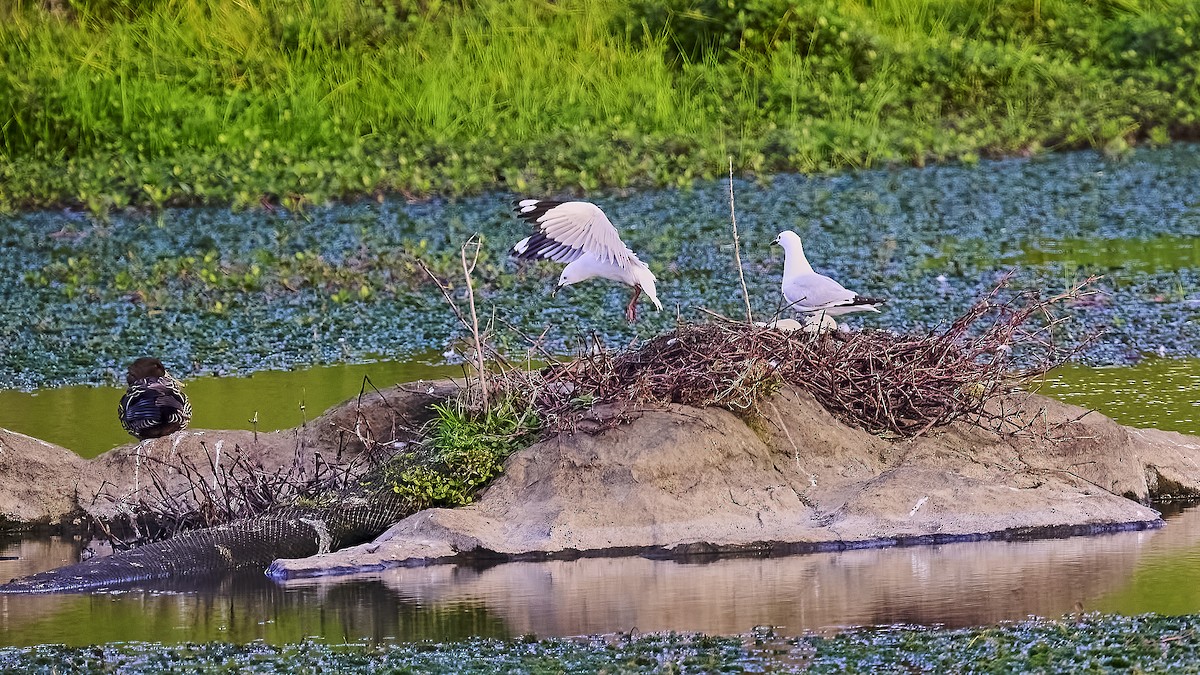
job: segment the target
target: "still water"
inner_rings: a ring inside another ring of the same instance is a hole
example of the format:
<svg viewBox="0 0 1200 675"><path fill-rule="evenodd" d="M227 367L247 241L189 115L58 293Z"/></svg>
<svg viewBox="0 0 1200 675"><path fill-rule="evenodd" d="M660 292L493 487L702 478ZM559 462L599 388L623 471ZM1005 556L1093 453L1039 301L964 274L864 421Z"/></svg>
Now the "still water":
<svg viewBox="0 0 1200 675"><path fill-rule="evenodd" d="M192 428L253 430L268 431L294 427L323 413L326 409L357 396L364 386L364 377L379 390L401 382L459 376L464 372L459 366L431 365L418 360L405 362L385 361L364 364L323 366L291 371L262 371L243 377L200 377L185 382L185 389L193 408ZM134 442L118 424L115 408L125 388L112 386L70 386L27 392L0 389L0 426L57 444L90 458L119 445Z"/></svg>
<svg viewBox="0 0 1200 675"><path fill-rule="evenodd" d="M967 626L1080 611L1200 613L1200 507L1168 514L1164 529L1032 542L989 542L842 552L771 558L727 558L699 564L627 558L504 564L484 569L443 566L401 569L344 579L302 580L278 586L259 575L229 579L206 588L141 590L113 593L35 597L0 596L0 645L73 644L134 640L176 642L217 640L286 643L317 635L331 642L449 640L471 636L565 636L622 631L701 631L711 634L740 633L759 625L777 626L785 634L850 626L903 623ZM0 556L19 556L18 560L0 562L0 579L63 563L77 555L80 543L61 539L0 542Z"/></svg>
<svg viewBox="0 0 1200 675"><path fill-rule="evenodd" d="M1163 529L1031 542L986 542L770 558L724 558L701 564L630 558L504 564L484 569L446 566L396 570L342 579L298 580L279 586L259 574L230 578L200 588L160 586L124 592L36 597L0 596L0 645L73 644L131 640L173 642L217 640L291 642L318 635L332 642L358 640L447 640L471 636L560 636L599 632L681 630L735 634L763 624L792 633L845 626L905 623L963 626L1080 611L1200 613L1200 508L1181 510L1164 507L1167 523ZM1147 359L1134 366L1114 368L1065 367L1046 380L1040 392L1102 411L1125 423L1200 433L1194 393L1200 385L1200 360ZM263 421L267 400L305 400L307 387L330 390L331 402L357 394L366 373L380 388L396 380L454 374L454 368L382 363L286 373L260 373L250 378L198 379L189 388L196 400L227 403L226 418L214 417L211 426L241 427L248 408L256 406ZM16 538L0 539L0 581L77 561L84 543L68 538ZM96 389L93 398L82 397L81 414L96 414L98 426L106 424L116 390ZM16 429L51 438L53 427L21 427L22 420L44 423L44 415L17 419ZM300 410L281 405L275 425L284 426ZM48 389L30 400L79 395Z"/></svg>
<svg viewBox="0 0 1200 675"><path fill-rule="evenodd" d="M1090 367L1077 364L1069 364L1052 371L1042 383L1034 383L1033 388L1039 393L1079 406L1096 410L1126 425L1137 427L1150 427L1171 431L1200 435L1200 367L1200 359L1170 359L1148 358L1133 366L1113 367Z"/></svg>
<svg viewBox="0 0 1200 675"><path fill-rule="evenodd" d="M462 367L414 362L381 361L367 364L326 366L290 371L263 371L242 377L200 377L185 384L194 409L193 428L252 430L257 416L259 432L293 427L358 394L364 386L364 376L379 389L403 382L463 375ZM1194 392L1200 391L1200 359L1167 359L1149 358L1131 366L1097 368L1073 364L1057 369L1033 387L1040 393L1102 412L1125 424L1200 434L1200 402ZM0 390L0 426L55 443L88 458L131 441L116 421L116 404L124 389L116 387L71 386L28 392Z"/></svg>

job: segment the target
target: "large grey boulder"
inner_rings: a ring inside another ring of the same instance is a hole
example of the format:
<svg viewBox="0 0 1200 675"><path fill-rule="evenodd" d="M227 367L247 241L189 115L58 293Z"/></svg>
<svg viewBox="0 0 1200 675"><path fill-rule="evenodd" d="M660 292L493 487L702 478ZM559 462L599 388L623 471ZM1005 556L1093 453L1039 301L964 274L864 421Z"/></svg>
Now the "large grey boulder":
<svg viewBox="0 0 1200 675"><path fill-rule="evenodd" d="M76 479L87 462L70 450L20 433L0 428L0 528L18 528L59 525L77 513L76 496Z"/></svg>
<svg viewBox="0 0 1200 675"><path fill-rule="evenodd" d="M323 575L480 558L535 559L623 553L684 555L720 551L797 551L953 540L957 538L1049 536L1158 525L1158 513L1142 503L1169 485L1173 494L1200 491L1200 439L1125 428L1101 415L1038 396L1007 403L1018 406L1026 434L999 434L960 422L913 439L888 440L840 423L808 394L789 387L765 404L765 417L750 424L723 410L671 406L638 410L596 409L596 418L629 417L628 424L593 424L598 433L561 434L514 454L501 477L471 507L426 510L402 520L374 542L306 559L276 561L269 573L280 578Z"/></svg>

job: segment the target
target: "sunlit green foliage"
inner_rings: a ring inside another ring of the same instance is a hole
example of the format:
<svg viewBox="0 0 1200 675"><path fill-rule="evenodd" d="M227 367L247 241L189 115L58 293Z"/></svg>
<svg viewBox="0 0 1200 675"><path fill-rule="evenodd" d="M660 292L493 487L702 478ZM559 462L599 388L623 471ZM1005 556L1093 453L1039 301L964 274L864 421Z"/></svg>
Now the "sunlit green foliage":
<svg viewBox="0 0 1200 675"><path fill-rule="evenodd" d="M454 507L470 503L480 489L503 471L504 460L531 439L539 424L536 413L512 399L494 402L484 412L472 412L458 402L452 401L433 405L436 415L426 447L415 452L401 453L385 470L386 479L396 493L409 498L421 509L433 506Z"/></svg>
<svg viewBox="0 0 1200 675"><path fill-rule="evenodd" d="M391 1L74 0L44 4L27 0L0 7L0 208L77 202L96 212L127 206L204 202L252 206L263 200L295 207L336 197L392 190L414 195L459 194L501 184L523 193L639 184L672 185L722 173L726 155L748 171L806 171L1031 152L1047 147L1093 145L1121 155L1132 143L1195 135L1200 107L1200 7L1184 0L804 1L645 0L628 7L614 0Z"/></svg>

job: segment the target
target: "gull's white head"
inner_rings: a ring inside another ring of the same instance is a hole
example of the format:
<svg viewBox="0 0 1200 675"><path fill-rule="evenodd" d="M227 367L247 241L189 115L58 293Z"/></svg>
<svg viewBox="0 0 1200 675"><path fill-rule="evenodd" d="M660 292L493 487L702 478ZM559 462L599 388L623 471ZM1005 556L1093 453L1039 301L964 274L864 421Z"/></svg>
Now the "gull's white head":
<svg viewBox="0 0 1200 675"><path fill-rule="evenodd" d="M805 255L800 237L794 231L782 231L773 242L782 246L785 254L785 266L784 270L785 278L791 278L798 274L808 273L813 271Z"/></svg>
<svg viewBox="0 0 1200 675"><path fill-rule="evenodd" d="M566 286L575 284L591 278L592 275L583 268L578 266L568 265L562 270L557 283L551 294L552 296L557 294L557 292Z"/></svg>
<svg viewBox="0 0 1200 675"><path fill-rule="evenodd" d="M797 234L792 231L783 231L774 239L773 243L783 246L785 250L791 250L794 248L802 248L801 239Z"/></svg>

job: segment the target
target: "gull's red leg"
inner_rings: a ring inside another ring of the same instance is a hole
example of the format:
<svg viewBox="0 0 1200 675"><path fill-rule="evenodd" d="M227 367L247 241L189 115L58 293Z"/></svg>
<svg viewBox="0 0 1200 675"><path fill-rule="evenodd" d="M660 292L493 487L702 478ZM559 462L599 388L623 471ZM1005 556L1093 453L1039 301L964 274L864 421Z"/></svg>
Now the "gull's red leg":
<svg viewBox="0 0 1200 675"><path fill-rule="evenodd" d="M641 286L634 286L634 293L626 309L626 318L629 323L635 323L637 319L637 313L636 304L642 291Z"/></svg>

